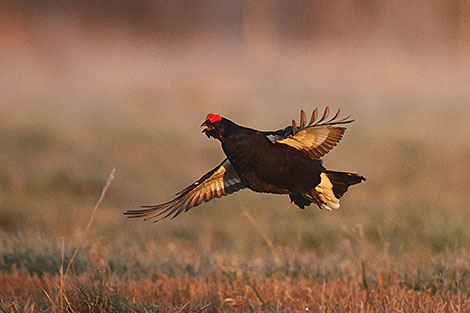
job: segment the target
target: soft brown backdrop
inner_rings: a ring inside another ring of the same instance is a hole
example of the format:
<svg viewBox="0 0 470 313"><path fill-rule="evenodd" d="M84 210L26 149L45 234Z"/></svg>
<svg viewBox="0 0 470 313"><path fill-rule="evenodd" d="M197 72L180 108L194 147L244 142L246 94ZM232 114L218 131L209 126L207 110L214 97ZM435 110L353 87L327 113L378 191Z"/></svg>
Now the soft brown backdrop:
<svg viewBox="0 0 470 313"><path fill-rule="evenodd" d="M130 284L134 278L168 275L184 286L188 274L203 280L212 275L256 271L254 282L278 274L280 282L258 281L261 295L212 292L212 287L178 298L151 296L129 300L125 291L118 302L155 303L165 308L213 303L212 309L224 306L224 298L235 298L235 308L303 309L309 305L319 304L318 310L333 308L338 299L315 301L302 295L275 305L269 298L271 286L290 284L281 280L301 275L321 289L325 280L336 279L340 290L364 290L363 274L370 278L368 288L377 291L386 277L400 290L441 290L441 285L467 295L470 241L468 195L470 187L470 74L470 7L467 1L257 1L138 1L64 1L4 1L0 7L0 227L1 238L0 267L10 285L13 268L20 269L19 278L28 273L56 276L61 263L61 241L64 237L66 260L76 246L107 176L116 167L116 175L76 264L74 283L70 283L70 299L84 300L73 293L97 268ZM218 143L201 135L199 125L208 112L220 113L239 123L262 129L275 129L287 126L302 108L308 112L327 105L352 115L357 121L350 126L341 144L324 158L327 168L357 172L369 178L366 183L353 187L343 199L341 210L330 213L312 207L302 211L290 204L287 197L255 194L246 191L203 205L175 219L154 225L122 217L125 209L164 201L220 162L224 156ZM40 290L48 285L52 294L55 286L41 280L35 310L52 306ZM8 287L2 297L29 308L24 296ZM270 236L283 265L277 266L259 230ZM357 294L345 292L352 300L344 306L370 302L368 309L374 310L380 302L354 299ZM258 231L246 218L240 208L245 208L257 219ZM459 301L440 293L448 309Z"/></svg>

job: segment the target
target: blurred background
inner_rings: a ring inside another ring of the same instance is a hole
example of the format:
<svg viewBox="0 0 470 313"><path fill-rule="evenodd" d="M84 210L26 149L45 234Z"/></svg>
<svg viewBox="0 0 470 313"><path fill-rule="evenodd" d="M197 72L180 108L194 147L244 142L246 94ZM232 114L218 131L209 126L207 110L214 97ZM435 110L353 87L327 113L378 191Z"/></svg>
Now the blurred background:
<svg viewBox="0 0 470 313"><path fill-rule="evenodd" d="M65 237L67 245L78 241L109 173L115 167L116 175L95 220L83 259L98 255L107 260L123 251L142 251L132 257L150 260L170 260L190 255L184 262L200 265L218 255L232 262L238 259L262 263L272 255L258 230L265 231L283 259L305 254L342 259L352 255L367 256L371 262L384 253L400 260L406 254L423 263L435 261L430 257L451 251L463 255L470 247L468 193L470 189L470 2L462 0L392 1L235 1L231 0L147 1L4 1L0 4L0 224L3 252L11 254L22 246L34 247L48 245L60 255L59 240ZM303 212L290 203L287 196L261 195L245 191L204 204L174 219L155 224L123 218L122 211L142 205L164 202L218 164L224 157L219 143L202 135L199 126L208 112L218 113L241 124L265 130L284 128L303 108L308 114L316 107L340 108L354 119L340 145L326 156L324 163L329 169L357 172L369 178L366 183L352 187L343 199L340 211L326 212L312 206ZM248 221L240 208L245 208L256 219L259 230Z"/></svg>

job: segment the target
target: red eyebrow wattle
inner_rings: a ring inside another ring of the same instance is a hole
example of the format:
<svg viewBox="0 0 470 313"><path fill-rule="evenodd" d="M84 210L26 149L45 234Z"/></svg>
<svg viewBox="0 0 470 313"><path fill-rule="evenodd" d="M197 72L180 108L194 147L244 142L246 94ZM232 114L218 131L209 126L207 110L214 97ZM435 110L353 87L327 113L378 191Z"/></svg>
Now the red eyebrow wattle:
<svg viewBox="0 0 470 313"><path fill-rule="evenodd" d="M209 113L206 118L206 122L208 120L212 123L214 123L218 121L222 121L220 120L222 119L220 115L216 114Z"/></svg>

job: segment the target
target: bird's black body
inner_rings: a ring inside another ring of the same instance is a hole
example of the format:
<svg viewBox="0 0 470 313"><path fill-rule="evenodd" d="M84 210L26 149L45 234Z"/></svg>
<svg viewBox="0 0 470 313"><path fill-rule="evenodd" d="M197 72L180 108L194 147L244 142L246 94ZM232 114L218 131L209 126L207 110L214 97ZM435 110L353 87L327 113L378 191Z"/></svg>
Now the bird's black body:
<svg viewBox="0 0 470 313"><path fill-rule="evenodd" d="M263 132L257 131L252 129L241 127L226 119L222 119L221 123L231 126L229 127L224 127L224 133L218 138L221 142L223 150L240 177L244 185L254 191L259 192L282 194L290 193L288 194L304 193L314 188L320 181L320 173L324 169L320 160L314 160L309 158L303 153L289 146L281 144L277 144L270 141Z"/></svg>
<svg viewBox="0 0 470 313"><path fill-rule="evenodd" d="M176 216L203 202L232 193L244 188L248 188L256 192L282 194L289 194L291 201L301 208L316 203L320 208L333 209L339 208L339 199L347 190L349 186L359 183L366 179L354 173L330 171L325 169L320 158L335 146L342 138L345 128L337 125L353 122L347 118L338 121L339 109L334 117L326 121L329 111L328 106L322 116L317 122L317 109L313 112L311 120L307 125L305 113L301 112L300 128L293 120L292 125L278 131L266 132L240 126L229 120L210 113L202 125L206 127L203 131L207 136L219 140L227 157L221 164L206 174L193 184L178 193L175 199L159 205L147 206L140 210L130 210L124 213L132 217L149 217L158 220L171 215Z"/></svg>

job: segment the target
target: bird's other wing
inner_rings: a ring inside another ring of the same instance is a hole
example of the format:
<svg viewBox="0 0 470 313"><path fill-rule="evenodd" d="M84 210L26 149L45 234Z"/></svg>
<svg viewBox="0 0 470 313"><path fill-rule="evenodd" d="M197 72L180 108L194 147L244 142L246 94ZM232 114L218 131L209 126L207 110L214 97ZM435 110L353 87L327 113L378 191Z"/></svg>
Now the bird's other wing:
<svg viewBox="0 0 470 313"><path fill-rule="evenodd" d="M174 218L183 212L185 212L200 204L232 193L245 188L240 178L228 159L225 159L222 163L207 173L194 183L176 194L176 196L173 200L157 205L142 206L142 209L130 210L123 213L131 218L136 218L143 217L147 220L153 220L153 222L157 222L167 217L171 216Z"/></svg>
<svg viewBox="0 0 470 313"><path fill-rule="evenodd" d="M300 114L300 122L298 127L294 119L292 125L280 130L271 132L263 132L268 139L277 144L285 144L306 153L311 159L318 159L334 148L341 139L346 129L346 127L337 126L354 122L349 116L339 120L340 109L332 118L328 119L330 111L327 106L322 116L318 120L318 111L316 108L313 112L310 120L307 124L307 119L303 109Z"/></svg>

